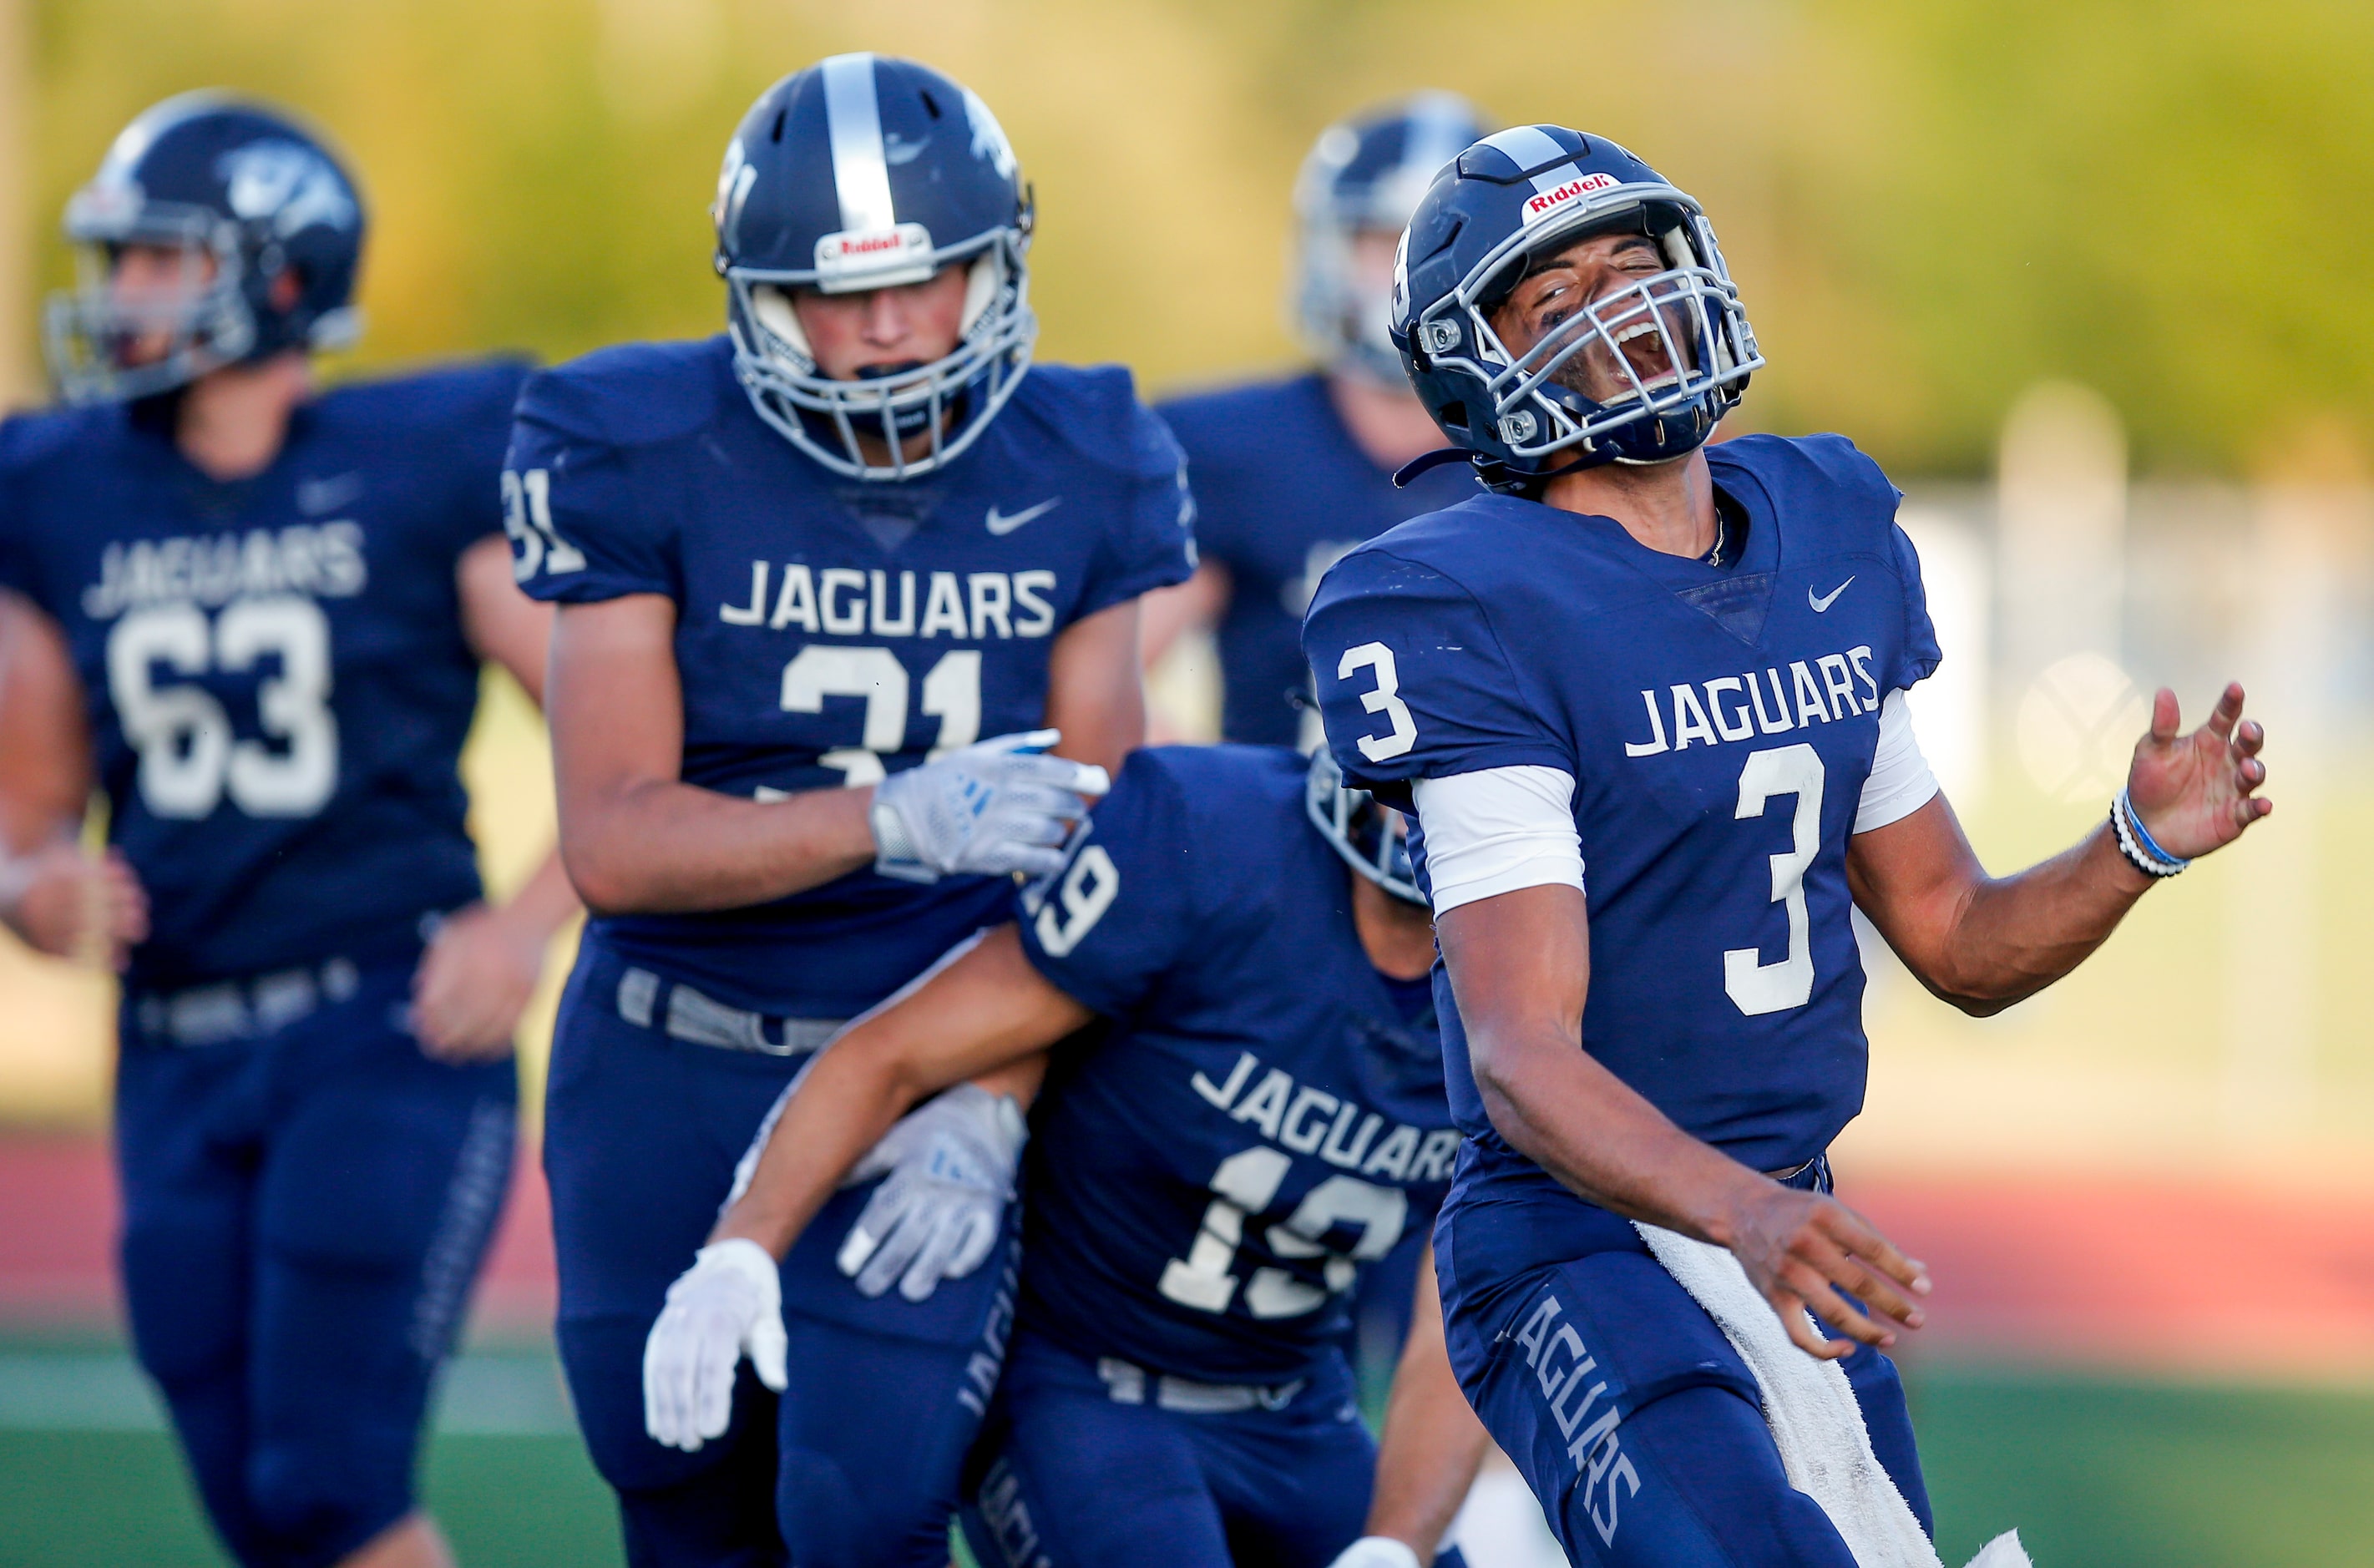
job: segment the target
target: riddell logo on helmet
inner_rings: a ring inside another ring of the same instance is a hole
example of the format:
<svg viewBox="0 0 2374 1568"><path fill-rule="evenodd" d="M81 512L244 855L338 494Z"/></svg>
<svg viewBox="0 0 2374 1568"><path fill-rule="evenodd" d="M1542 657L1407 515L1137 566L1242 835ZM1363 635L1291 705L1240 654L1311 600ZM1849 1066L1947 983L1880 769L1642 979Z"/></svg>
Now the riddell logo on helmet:
<svg viewBox="0 0 2374 1568"><path fill-rule="evenodd" d="M934 242L928 231L922 224L907 223L887 229L847 230L827 234L817 241L816 259L820 280L890 272L903 275L917 265L924 267L926 276Z"/></svg>
<svg viewBox="0 0 2374 1568"><path fill-rule="evenodd" d="M1586 194L1618 187L1620 181L1602 171L1581 175L1548 191L1537 193L1527 200L1523 211L1523 223L1530 226L1547 217L1559 209Z"/></svg>

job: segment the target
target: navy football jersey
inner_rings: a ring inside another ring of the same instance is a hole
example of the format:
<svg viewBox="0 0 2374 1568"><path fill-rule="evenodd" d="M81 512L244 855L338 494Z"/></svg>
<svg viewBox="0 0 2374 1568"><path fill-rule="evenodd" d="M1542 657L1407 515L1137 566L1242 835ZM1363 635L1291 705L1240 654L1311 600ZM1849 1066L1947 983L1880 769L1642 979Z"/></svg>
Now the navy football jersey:
<svg viewBox="0 0 2374 1568"><path fill-rule="evenodd" d="M1878 469L1841 438L1746 437L1708 450L1715 486L1747 519L1736 558L1719 566L1647 549L1612 521L1492 495L1406 524L1344 559L1319 590L1305 630L1331 744L1349 778L1382 788L1506 766L1545 766L1570 774L1590 914L1592 973L1581 1034L1586 1049L1685 1129L1758 1169L1790 1167L1817 1155L1861 1106L1865 1073L1862 971L1850 918L1846 845L1875 754L1883 696L1925 677L1939 661L1912 545L1894 522L1898 494ZM1445 1016L1445 1055L1453 1108L1487 1152L1507 1153L1484 1115L1455 1016Z"/></svg>
<svg viewBox="0 0 2374 1568"><path fill-rule="evenodd" d="M1136 752L1020 928L1026 953L1052 983L1113 1023L1102 1038L1060 1056L1027 1157L1021 1321L1073 1349L1197 1380L1283 1380L1299 1375L1345 1334L1349 1292L1364 1268L1428 1224L1447 1190L1460 1136L1451 1121L1431 1016L1412 1024L1361 945L1351 912L1349 871L1304 813L1305 761L1289 748L1164 747Z"/></svg>
<svg viewBox="0 0 2374 1568"><path fill-rule="evenodd" d="M110 831L151 895L152 936L133 954L130 983L150 988L398 949L417 940L421 917L472 901L480 892L456 762L477 700L479 661L461 633L456 564L469 544L503 528L497 476L523 366L490 364L335 388L299 408L274 463L249 480L218 484L193 467L147 410L114 404L25 415L0 427L0 579L37 602L64 628L85 693L100 781L111 802Z"/></svg>
<svg viewBox="0 0 2374 1568"><path fill-rule="evenodd" d="M1412 516L1450 505L1476 491L1465 464L1432 470L1404 491L1356 444L1329 397L1325 378L1316 373L1185 397L1160 406L1186 455L1197 509L1198 554L1228 568L1234 591L1216 633L1224 691L1222 734L1228 740L1263 744L1297 744L1300 720L1287 694L1310 688L1298 633L1312 591L1329 566L1354 545Z"/></svg>
<svg viewBox="0 0 2374 1568"><path fill-rule="evenodd" d="M1034 366L981 439L946 468L905 484L842 480L804 456L757 415L732 370L729 339L617 346L535 376L523 392L503 485L518 500L515 568L532 596L569 603L661 593L677 605L674 642L685 708L681 778L689 785L762 800L820 787L869 784L942 750L1042 724L1053 639L1072 622L1188 576L1193 553L1181 460L1166 428L1135 401L1126 370ZM869 868L764 907L702 913L608 916L591 922L593 940L737 1007L803 1016L847 1016L876 1002L973 930L1006 917L1009 880L958 876L927 885L884 878Z"/></svg>

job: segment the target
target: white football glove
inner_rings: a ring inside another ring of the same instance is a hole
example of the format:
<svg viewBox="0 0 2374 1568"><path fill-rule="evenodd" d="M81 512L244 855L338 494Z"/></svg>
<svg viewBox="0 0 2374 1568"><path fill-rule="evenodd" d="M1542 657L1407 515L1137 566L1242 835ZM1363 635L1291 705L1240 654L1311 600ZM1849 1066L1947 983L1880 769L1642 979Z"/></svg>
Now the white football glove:
<svg viewBox="0 0 2374 1568"><path fill-rule="evenodd" d="M736 1369L746 1351L763 1384L780 1393L786 1386L786 1336L780 1311L780 1279L776 1260L754 1241L737 1237L700 1248L693 1264L669 1287L664 1306L647 1340L642 1370L648 1435L664 1445L693 1451L723 1433L729 1422Z"/></svg>
<svg viewBox="0 0 2374 1568"><path fill-rule="evenodd" d="M1042 754L1061 738L1057 731L1043 730L1001 736L963 747L884 779L876 788L869 816L877 847L876 871L884 875L924 883L956 873L1047 875L1061 867L1061 848L1075 823L1086 815L1091 799L1111 788L1104 769Z"/></svg>
<svg viewBox="0 0 2374 1568"><path fill-rule="evenodd" d="M997 1238L1028 1131L1016 1100L966 1082L950 1088L907 1114L852 1170L845 1186L889 1172L847 1235L837 1257L838 1266L865 1296L879 1296L897 1280L901 1295L913 1303L927 1299L941 1280L968 1276L986 1258Z"/></svg>
<svg viewBox="0 0 2374 1568"><path fill-rule="evenodd" d="M1394 1538L1371 1536L1363 1538L1346 1548L1330 1563L1330 1568L1421 1568L1418 1554L1407 1544Z"/></svg>

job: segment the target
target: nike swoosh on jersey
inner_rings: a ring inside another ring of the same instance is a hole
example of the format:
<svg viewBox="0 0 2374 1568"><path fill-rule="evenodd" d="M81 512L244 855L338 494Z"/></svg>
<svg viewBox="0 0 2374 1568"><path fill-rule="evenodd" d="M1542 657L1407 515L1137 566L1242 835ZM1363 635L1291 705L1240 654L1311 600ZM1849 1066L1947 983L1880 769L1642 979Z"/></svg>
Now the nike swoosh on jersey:
<svg viewBox="0 0 2374 1568"><path fill-rule="evenodd" d="M1856 579L1851 576L1827 595L1816 595L1809 584L1808 589L1808 601L1810 608L1816 614L1825 613Z"/></svg>
<svg viewBox="0 0 2374 1568"><path fill-rule="evenodd" d="M297 487L297 500L300 511L309 516L317 515L341 508L359 497L363 487L362 476L358 473L350 472L329 478L300 480Z"/></svg>
<svg viewBox="0 0 2374 1568"><path fill-rule="evenodd" d="M1062 497L1056 497L1015 514L1004 515L994 504L987 510L985 525L991 535L1001 536L1011 532L1049 511L1060 504Z"/></svg>

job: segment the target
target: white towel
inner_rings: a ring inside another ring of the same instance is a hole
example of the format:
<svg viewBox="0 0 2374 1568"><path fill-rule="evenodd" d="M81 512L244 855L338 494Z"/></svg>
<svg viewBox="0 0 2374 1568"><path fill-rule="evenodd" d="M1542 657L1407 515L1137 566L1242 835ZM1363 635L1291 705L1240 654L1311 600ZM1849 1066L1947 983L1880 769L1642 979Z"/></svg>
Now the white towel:
<svg viewBox="0 0 2374 1568"><path fill-rule="evenodd" d="M1656 1258L1710 1315L1755 1375L1762 1397L1763 1410L1792 1486L1812 1497L1826 1512L1861 1568L1943 1568L1939 1557L1904 1498L1876 1457L1843 1368L1837 1362L1817 1360L1798 1348L1730 1250L1638 1222L1636 1227ZM2031 1568L2013 1530L1987 1544L1969 1568Z"/></svg>

